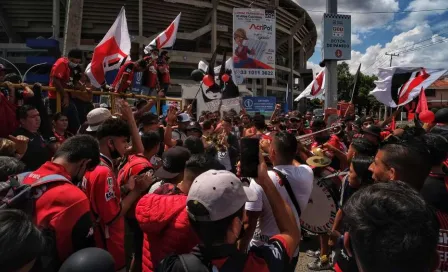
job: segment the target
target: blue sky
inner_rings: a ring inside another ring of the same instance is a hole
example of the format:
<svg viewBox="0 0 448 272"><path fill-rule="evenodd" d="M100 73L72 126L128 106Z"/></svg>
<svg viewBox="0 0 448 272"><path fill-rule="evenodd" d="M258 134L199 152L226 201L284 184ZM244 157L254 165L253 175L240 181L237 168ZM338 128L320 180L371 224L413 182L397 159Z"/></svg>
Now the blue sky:
<svg viewBox="0 0 448 272"><path fill-rule="evenodd" d="M394 65L407 66L421 66L433 68L448 68L448 0L338 0L340 12L348 11L363 12L364 14L352 14L352 60L348 62L353 73L361 62L363 67L362 71L369 74L376 73L378 68L390 65L385 53L396 52L401 53L399 57L394 58ZM306 10L325 10L325 0L294 0ZM308 67L317 70L321 69L316 65L321 61L319 42L313 56L308 61ZM318 29L318 34L320 37L320 23L323 13L309 12ZM376 11L384 11L395 12L407 10L412 11L427 10L429 9L434 11L406 13L370 13ZM428 46L436 41L436 45ZM403 51L404 46L409 52ZM445 10L433 10L435 9L447 9Z"/></svg>

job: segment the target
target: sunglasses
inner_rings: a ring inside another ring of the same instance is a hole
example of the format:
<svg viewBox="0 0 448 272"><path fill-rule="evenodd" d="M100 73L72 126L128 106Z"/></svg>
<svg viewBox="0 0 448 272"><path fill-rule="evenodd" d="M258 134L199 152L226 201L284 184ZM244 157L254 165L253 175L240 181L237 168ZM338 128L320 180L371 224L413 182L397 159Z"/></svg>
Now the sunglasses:
<svg viewBox="0 0 448 272"><path fill-rule="evenodd" d="M290 122L293 123L300 123L303 121L299 119L290 119Z"/></svg>

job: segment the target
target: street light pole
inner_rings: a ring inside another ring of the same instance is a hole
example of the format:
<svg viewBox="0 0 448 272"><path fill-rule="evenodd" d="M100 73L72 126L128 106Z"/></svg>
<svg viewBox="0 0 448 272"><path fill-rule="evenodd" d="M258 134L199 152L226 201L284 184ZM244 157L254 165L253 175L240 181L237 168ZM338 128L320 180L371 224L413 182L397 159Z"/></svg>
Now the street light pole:
<svg viewBox="0 0 448 272"><path fill-rule="evenodd" d="M337 60L328 60L324 62L326 67L325 84L325 109L330 108L337 109L337 99L338 101L337 94L338 89L337 66ZM327 0L326 5L326 12L330 14L337 14L337 0Z"/></svg>

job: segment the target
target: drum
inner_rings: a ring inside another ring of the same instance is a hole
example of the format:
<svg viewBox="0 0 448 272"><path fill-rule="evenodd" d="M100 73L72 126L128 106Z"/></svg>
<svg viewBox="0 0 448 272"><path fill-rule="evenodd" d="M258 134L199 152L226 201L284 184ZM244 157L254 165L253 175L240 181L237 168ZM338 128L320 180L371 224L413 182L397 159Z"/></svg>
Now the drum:
<svg viewBox="0 0 448 272"><path fill-rule="evenodd" d="M307 207L302 213L300 219L301 227L309 232L317 234L326 234L332 227L338 210L339 196L339 189L342 181L341 177L345 173L339 173L330 167L325 167L321 168L313 168L314 176L314 184Z"/></svg>

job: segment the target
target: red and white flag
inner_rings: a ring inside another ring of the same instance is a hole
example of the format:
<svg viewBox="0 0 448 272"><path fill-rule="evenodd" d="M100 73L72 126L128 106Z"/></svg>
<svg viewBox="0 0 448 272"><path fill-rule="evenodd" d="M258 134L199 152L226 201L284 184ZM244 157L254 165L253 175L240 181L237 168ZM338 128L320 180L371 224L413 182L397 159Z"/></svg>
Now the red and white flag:
<svg viewBox="0 0 448 272"><path fill-rule="evenodd" d="M86 69L86 73L90 79L92 85L98 88L105 83L105 75L107 71L119 69L121 65L129 56L131 48L131 42L128 30L124 6L120 12L114 23L99 44L95 47L92 60Z"/></svg>
<svg viewBox="0 0 448 272"><path fill-rule="evenodd" d="M181 14L180 12L179 14L169 26L162 32L152 41L145 47L144 51L147 55L152 49L157 48L157 49L168 48L173 47L174 43L175 43Z"/></svg>
<svg viewBox="0 0 448 272"><path fill-rule="evenodd" d="M316 77L306 88L294 101L298 101L303 98L308 98L315 97L324 93L325 91L325 69L323 69Z"/></svg>
<svg viewBox="0 0 448 272"><path fill-rule="evenodd" d="M379 80L375 82L376 88L370 92L378 101L389 107L396 107L405 105L409 103L414 99L425 89L447 72L447 70L439 69L428 69L420 67L388 67L388 68L379 68Z"/></svg>

